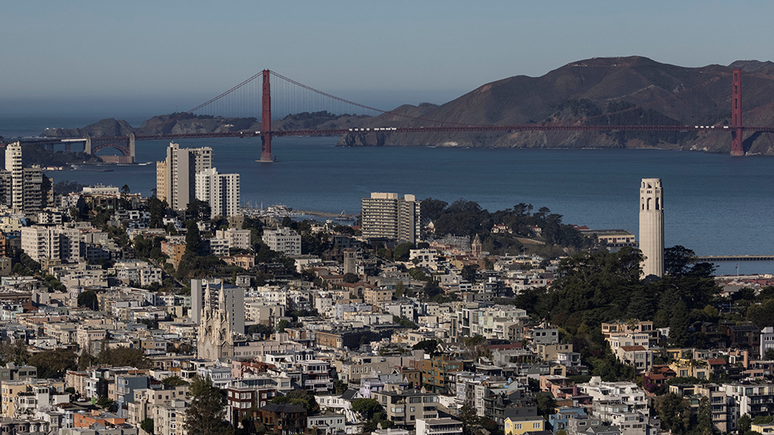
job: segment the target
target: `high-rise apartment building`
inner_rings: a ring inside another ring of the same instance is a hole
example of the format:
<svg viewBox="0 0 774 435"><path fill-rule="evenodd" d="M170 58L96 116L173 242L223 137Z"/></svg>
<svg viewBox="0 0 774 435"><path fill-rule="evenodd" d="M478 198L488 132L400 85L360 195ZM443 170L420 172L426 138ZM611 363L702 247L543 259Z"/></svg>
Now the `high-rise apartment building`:
<svg viewBox="0 0 774 435"><path fill-rule="evenodd" d="M218 216L229 217L238 215L240 203L240 174L219 174L216 168L210 168L196 174L196 183L195 199L208 202L211 208L211 218Z"/></svg>
<svg viewBox="0 0 774 435"><path fill-rule="evenodd" d="M400 199L397 193L390 193L372 192L370 198L362 198L361 203L362 233L365 238L382 238L406 242L416 243L420 233L420 202L416 201L415 196L406 194Z"/></svg>
<svg viewBox="0 0 774 435"><path fill-rule="evenodd" d="M189 202L195 200L196 188L196 174L212 167L212 151L211 147L195 148L180 148L178 144L172 142L167 149L167 156L165 161L157 163L157 197L161 200L165 200L175 210L185 210Z"/></svg>
<svg viewBox="0 0 774 435"><path fill-rule="evenodd" d="M262 237L262 241L273 251L277 252L281 252L289 256L298 255L302 255L301 242L301 236L295 231L289 228L282 227L277 229L264 229Z"/></svg>
<svg viewBox="0 0 774 435"><path fill-rule="evenodd" d="M662 278L664 270L664 231L663 192L661 178L643 178L641 184L640 192L639 245L645 258L643 262L643 277L654 275Z"/></svg>
<svg viewBox="0 0 774 435"><path fill-rule="evenodd" d="M81 239L80 232L76 229L72 228L35 226L21 228L21 245L22 251L34 260L38 262L47 259L59 259L66 262L78 262L80 258Z"/></svg>
<svg viewBox="0 0 774 435"><path fill-rule="evenodd" d="M5 154L5 169L11 173L11 186L10 190L11 194L11 206L14 211L21 211L23 208L23 180L22 157L22 151L20 142L16 142L7 146Z"/></svg>

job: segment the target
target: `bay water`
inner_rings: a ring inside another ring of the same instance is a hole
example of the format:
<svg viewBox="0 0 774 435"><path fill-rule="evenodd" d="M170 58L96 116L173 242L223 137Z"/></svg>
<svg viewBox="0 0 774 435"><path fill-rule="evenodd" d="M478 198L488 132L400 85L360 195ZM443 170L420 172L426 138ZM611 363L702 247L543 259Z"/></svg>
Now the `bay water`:
<svg viewBox="0 0 774 435"><path fill-rule="evenodd" d="M261 148L260 139L200 139L179 141L181 147L213 147L213 164L220 173L240 173L242 205L263 206L282 204L295 209L354 214L360 213L360 199L376 191L415 194L419 200L430 197L452 202L462 198L476 202L491 211L509 208L521 202L533 204L536 210L543 206L564 216L563 222L598 229L624 229L638 234L639 183L642 178L661 178L664 186L665 246L682 245L701 255L774 255L774 231L771 226L774 209L774 159L767 157L746 157L660 150L562 149L491 149L404 147L379 147L345 148L335 147L338 137L285 137L272 140L276 163L259 163ZM56 182L66 180L87 184L129 185L131 191L149 195L155 187L155 162L144 166L100 166L77 170L46 172ZM34 135L42 131L43 121L27 122L0 119L0 136ZM136 142L137 162L163 161L168 141ZM738 274L774 273L774 262L739 262ZM737 274L736 263L719 263L718 274Z"/></svg>

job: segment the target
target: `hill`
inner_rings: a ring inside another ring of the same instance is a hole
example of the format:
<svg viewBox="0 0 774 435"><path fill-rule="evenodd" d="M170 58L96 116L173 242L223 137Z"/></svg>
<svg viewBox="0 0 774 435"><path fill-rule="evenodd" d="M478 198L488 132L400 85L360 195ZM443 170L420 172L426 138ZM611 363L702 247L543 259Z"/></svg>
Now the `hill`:
<svg viewBox="0 0 774 435"><path fill-rule="evenodd" d="M441 105L427 104L400 106L390 112L374 117L335 115L325 112L293 114L272 122L274 130L370 127L416 127L439 125L429 120L472 125L507 125L552 122L574 125L730 125L731 99L731 75L734 68L742 68L744 126L774 126L774 62L737 61L727 66L718 65L690 68L661 63L641 56L609 58L595 58L569 63L540 77L514 76L486 84L454 100ZM611 132L434 133L394 134L377 132L348 134L341 138L339 146L447 146L470 147L567 148L660 148L730 153L731 141L729 133L685 132ZM260 122L254 118L229 118L177 113L153 117L135 129L123 120L107 119L80 129L50 129L41 134L48 137L123 136L128 134L199 133L247 130L260 130ZM774 134L747 133L744 141L745 151L752 154L774 155Z"/></svg>
<svg viewBox="0 0 774 435"><path fill-rule="evenodd" d="M424 120L412 120L397 115L406 115L463 124L491 124L502 125L556 122L571 124L616 125L635 124L730 125L732 68L742 68L744 125L774 126L774 62L738 61L727 66L713 65L697 68L689 68L660 63L644 57L633 57L596 58L569 63L540 77L516 76L486 84L444 105L401 106L392 112L369 119L366 124L370 127L398 127L436 125ZM380 145L388 146L415 145L481 147L654 147L729 153L731 145L730 135L722 133L624 132L525 132L521 133L426 133L406 135L353 134L343 138L339 144L347 146ZM749 133L745 139L745 148L749 153L774 154L774 135Z"/></svg>

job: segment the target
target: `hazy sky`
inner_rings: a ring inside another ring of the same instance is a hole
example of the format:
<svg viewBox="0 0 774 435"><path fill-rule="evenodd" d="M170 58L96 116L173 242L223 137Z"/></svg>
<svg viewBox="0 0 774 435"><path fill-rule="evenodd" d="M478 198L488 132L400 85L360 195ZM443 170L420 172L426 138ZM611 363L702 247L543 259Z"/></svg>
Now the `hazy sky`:
<svg viewBox="0 0 774 435"><path fill-rule="evenodd" d="M388 109L400 103L445 102L490 81L516 75L539 76L572 61L591 57L641 55L663 62L686 66L726 64L739 59L771 60L774 2L766 1L560 1L256 1L66 1L3 1L0 43L0 111L64 111L87 107L97 110L147 112L185 110L267 68L321 90Z"/></svg>

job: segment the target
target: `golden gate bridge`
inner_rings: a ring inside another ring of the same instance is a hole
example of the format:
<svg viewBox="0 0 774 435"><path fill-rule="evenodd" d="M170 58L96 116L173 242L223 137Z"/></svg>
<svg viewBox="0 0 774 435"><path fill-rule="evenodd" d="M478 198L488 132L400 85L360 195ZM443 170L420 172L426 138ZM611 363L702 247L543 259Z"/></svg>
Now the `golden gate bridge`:
<svg viewBox="0 0 774 435"><path fill-rule="evenodd" d="M608 125L566 124L549 122L518 125L490 125L468 124L411 116L393 111L386 111L344 99L315 89L269 70L264 70L217 96L191 109L186 113L202 115L260 119L259 129L205 133L173 133L102 137L64 138L21 141L48 146L52 151L55 144L64 144L66 152L71 152L72 143L84 143L84 153L93 154L105 148L114 148L131 163L135 160L135 141L193 139L202 138L245 138L260 137L263 146L259 162L273 162L272 138L287 136L339 136L348 134L363 135L388 135L406 133L431 133L440 132L455 133L478 132L578 131L597 132L613 131L716 132L730 133L732 142L731 155L741 156L745 155L742 141L744 132L774 132L774 127L751 127L742 125L741 69L732 69L732 96L731 125ZM371 114L387 114L394 117L420 121L429 125L417 127L373 127L277 130L272 130L272 110L283 115L304 112L324 111L341 114L353 109ZM272 77L279 80L275 84L283 98L272 101Z"/></svg>

